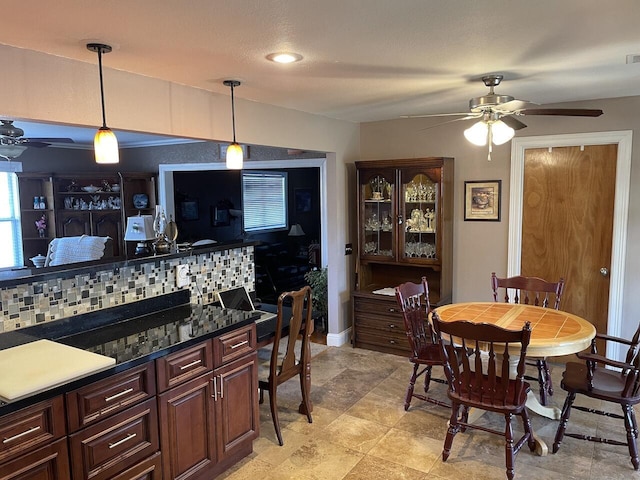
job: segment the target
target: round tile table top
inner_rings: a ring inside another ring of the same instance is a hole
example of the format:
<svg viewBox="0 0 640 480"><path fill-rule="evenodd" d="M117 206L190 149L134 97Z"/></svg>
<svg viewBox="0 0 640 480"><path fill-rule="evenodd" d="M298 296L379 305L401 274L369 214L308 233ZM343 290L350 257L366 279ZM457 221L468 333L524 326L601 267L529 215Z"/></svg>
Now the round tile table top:
<svg viewBox="0 0 640 480"><path fill-rule="evenodd" d="M521 329L526 321L530 321L532 330L531 338L527 353L527 357L550 357L570 354L579 352L589 347L596 333L595 327L585 319L570 313L554 309L521 304L516 304L489 302L468 302L444 305L434 309L442 322L461 320L489 323L508 329Z"/></svg>

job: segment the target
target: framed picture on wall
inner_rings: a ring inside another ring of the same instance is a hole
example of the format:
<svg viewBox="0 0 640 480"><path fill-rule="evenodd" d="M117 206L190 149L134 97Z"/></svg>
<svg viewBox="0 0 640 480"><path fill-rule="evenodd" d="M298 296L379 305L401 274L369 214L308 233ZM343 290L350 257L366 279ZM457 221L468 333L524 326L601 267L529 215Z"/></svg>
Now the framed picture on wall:
<svg viewBox="0 0 640 480"><path fill-rule="evenodd" d="M295 209L296 213L307 213L311 211L311 189L295 189Z"/></svg>
<svg viewBox="0 0 640 480"><path fill-rule="evenodd" d="M198 202L195 200L189 200L181 202L180 207L180 213L182 220L188 220L186 221L194 220L199 220L198 206Z"/></svg>
<svg viewBox="0 0 640 480"><path fill-rule="evenodd" d="M465 181L464 203L465 208L464 215L464 221L500 221L501 209L501 180L489 180L487 181Z"/></svg>
<svg viewBox="0 0 640 480"><path fill-rule="evenodd" d="M211 222L211 226L215 227L226 226L230 226L230 212L228 208L217 207L215 206L210 206Z"/></svg>

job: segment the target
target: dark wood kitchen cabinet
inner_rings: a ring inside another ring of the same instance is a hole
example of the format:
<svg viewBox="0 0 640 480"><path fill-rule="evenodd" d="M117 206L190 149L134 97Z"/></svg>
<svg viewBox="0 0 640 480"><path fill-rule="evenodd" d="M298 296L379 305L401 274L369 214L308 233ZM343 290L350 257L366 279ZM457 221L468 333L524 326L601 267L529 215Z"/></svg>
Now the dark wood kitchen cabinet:
<svg viewBox="0 0 640 480"><path fill-rule="evenodd" d="M0 436L3 440L0 444L0 479L16 479L68 480L70 476L65 423L64 402L62 396L58 396L17 411L4 417L0 418Z"/></svg>
<svg viewBox="0 0 640 480"><path fill-rule="evenodd" d="M163 458L163 474L165 479L209 479L221 472L252 451L252 443L259 433L259 426L256 339L256 324L251 324L185 350L157 360L158 384L172 387L158 395L161 446ZM171 381L177 377L182 381ZM173 376L165 372L174 372ZM207 371L209 365L213 368Z"/></svg>
<svg viewBox="0 0 640 480"><path fill-rule="evenodd" d="M431 305L437 305L451 302L453 265L453 158L432 157L400 160L356 161L358 197L358 273L356 289L352 294L353 316L352 342L354 346L405 356L409 351L401 313L397 307L393 287L408 281L419 283L422 276L426 277L429 284Z"/></svg>

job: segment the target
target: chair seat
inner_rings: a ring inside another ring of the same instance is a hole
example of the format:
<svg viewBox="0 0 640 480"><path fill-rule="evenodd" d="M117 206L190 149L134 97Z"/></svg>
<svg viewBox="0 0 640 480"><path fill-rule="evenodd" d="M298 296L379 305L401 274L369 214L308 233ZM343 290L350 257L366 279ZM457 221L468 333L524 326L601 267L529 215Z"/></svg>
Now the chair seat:
<svg viewBox="0 0 640 480"><path fill-rule="evenodd" d="M437 344L424 344L418 347L418 355L413 355L410 360L416 363L421 363L434 364L441 365L442 362L441 357L440 346Z"/></svg>
<svg viewBox="0 0 640 480"><path fill-rule="evenodd" d="M494 402L486 396L480 396L475 388L477 382L473 378L472 383L471 393L466 385L459 384L456 392L448 392L449 398L453 401L462 401L470 407L480 408L486 410L498 410L503 413L507 411L514 413L518 413L524 408L528 392L530 391L530 384L527 382L523 382L523 388L515 403L504 401L504 398L511 400L514 396L516 385L516 381L510 380L507 391L506 396L498 395L499 398ZM488 377L484 374L483 381L488 384ZM498 381L497 390L502 388L500 380Z"/></svg>
<svg viewBox="0 0 640 480"><path fill-rule="evenodd" d="M589 388L589 383L587 375L588 371L586 364L573 362L568 362L566 367L561 384L562 388L570 392L584 394L596 398L608 401L617 401L613 398L618 397L620 401L618 403L633 405L640 403L640 394L630 397L622 398L622 392L625 386L626 379L620 376L620 372L603 368L598 368L594 370L592 384L594 387Z"/></svg>

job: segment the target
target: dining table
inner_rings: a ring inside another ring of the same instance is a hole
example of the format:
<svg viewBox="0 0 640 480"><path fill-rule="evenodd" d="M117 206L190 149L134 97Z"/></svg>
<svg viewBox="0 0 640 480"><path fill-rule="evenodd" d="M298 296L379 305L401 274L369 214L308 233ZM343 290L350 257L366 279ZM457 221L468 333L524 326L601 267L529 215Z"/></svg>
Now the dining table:
<svg viewBox="0 0 640 480"><path fill-rule="evenodd" d="M490 302L466 302L443 305L434 309L442 322L465 320L476 323L488 323L507 329L520 330L526 322L531 322L531 338L527 350L527 357L557 357L577 353L589 347L596 333L595 326L585 319L574 314L549 308L525 304ZM545 406L540 403L537 396L530 390L527 396L526 405L528 409L542 416L556 420L560 420L561 410L554 406ZM543 456L549 452L545 442L534 433L536 444L536 453ZM485 412L479 409L469 413L469 422L476 420ZM514 358L514 370L518 359Z"/></svg>

